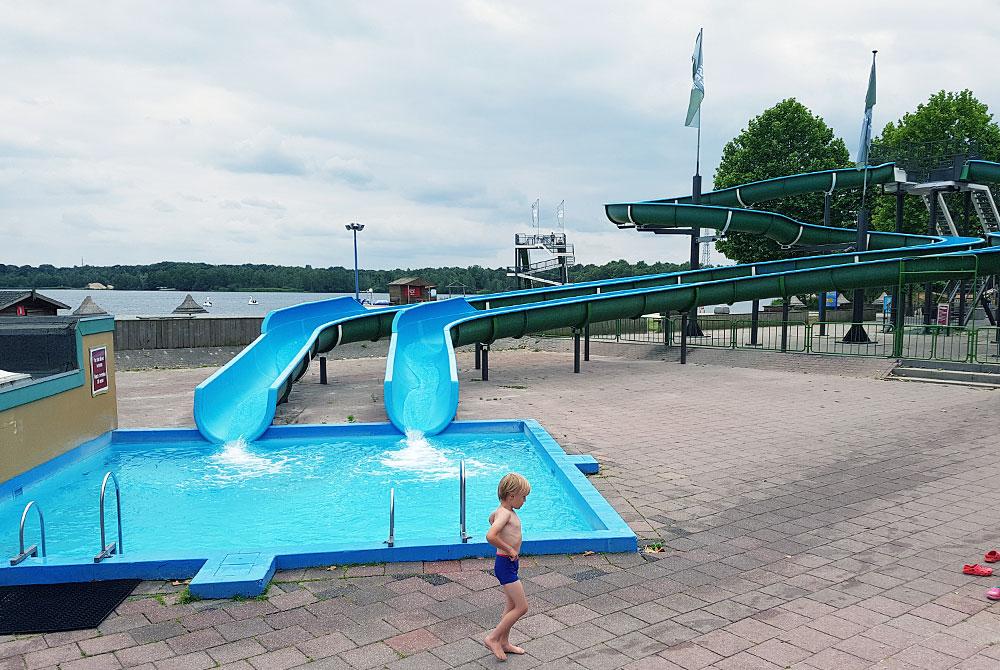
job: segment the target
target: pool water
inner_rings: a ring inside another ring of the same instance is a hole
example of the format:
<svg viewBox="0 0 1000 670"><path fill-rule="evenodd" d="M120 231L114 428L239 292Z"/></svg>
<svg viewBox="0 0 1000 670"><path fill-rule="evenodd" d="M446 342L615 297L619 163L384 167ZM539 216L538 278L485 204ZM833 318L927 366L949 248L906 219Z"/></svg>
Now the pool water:
<svg viewBox="0 0 1000 670"><path fill-rule="evenodd" d="M389 435L310 438L288 437L215 445L194 439L168 442L117 441L29 486L18 496L0 500L0 544L9 557L17 553L17 528L24 505L34 499L44 512L49 558L73 560L93 558L100 546L98 503L103 474L113 470L121 486L124 555L194 555L200 552L240 551L286 547L376 544L387 538L389 489L395 488L395 538L397 543L455 543L459 535L459 462L465 459L467 478L467 532L480 542L486 534L489 513L497 507L496 486L502 475L514 470L526 475L533 489L521 512L526 540L534 534L588 531L601 528L579 504L552 462L519 433L447 433L433 437ZM106 500L107 541L117 538L113 486L110 482ZM33 514L26 523L26 544L37 542L37 523Z"/></svg>

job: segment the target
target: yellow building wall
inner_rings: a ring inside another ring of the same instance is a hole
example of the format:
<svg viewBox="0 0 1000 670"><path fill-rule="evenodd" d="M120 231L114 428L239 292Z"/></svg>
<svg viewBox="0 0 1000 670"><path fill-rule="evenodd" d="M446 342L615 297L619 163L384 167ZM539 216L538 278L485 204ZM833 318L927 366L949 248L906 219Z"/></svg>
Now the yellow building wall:
<svg viewBox="0 0 1000 670"><path fill-rule="evenodd" d="M5 481L118 427L113 340L113 331L83 336L83 354L85 382L82 386L0 412L0 482ZM91 395L90 349L106 345L109 388L107 392L96 396Z"/></svg>

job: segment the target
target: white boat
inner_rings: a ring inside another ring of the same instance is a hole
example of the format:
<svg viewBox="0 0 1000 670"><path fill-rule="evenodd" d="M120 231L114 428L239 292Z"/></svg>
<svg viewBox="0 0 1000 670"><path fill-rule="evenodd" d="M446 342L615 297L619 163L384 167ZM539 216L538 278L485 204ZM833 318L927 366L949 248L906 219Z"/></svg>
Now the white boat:
<svg viewBox="0 0 1000 670"><path fill-rule="evenodd" d="M258 303L258 301L254 298L251 296L249 299L247 304L250 305L257 305Z"/></svg>
<svg viewBox="0 0 1000 670"><path fill-rule="evenodd" d="M211 297L206 297L206 298L202 304L203 306L208 307L212 306L213 304L210 298Z"/></svg>

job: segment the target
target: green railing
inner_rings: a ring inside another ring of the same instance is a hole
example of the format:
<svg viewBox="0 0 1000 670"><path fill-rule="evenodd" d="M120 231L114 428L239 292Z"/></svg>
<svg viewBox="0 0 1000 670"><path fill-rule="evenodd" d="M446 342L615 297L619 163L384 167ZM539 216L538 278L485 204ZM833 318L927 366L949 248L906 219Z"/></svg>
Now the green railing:
<svg viewBox="0 0 1000 670"><path fill-rule="evenodd" d="M992 326L986 327L976 328L970 336L970 341L974 349L974 355L973 362L984 364L1000 364L1000 328Z"/></svg>
<svg viewBox="0 0 1000 670"><path fill-rule="evenodd" d="M697 320L702 336L688 335L687 346L737 350L756 350L838 356L894 357L895 334L890 323L882 321L868 321L858 324L864 331L863 342L856 336L847 341L847 336L854 325L850 322L819 322L759 320L755 333L750 319L734 319L702 314ZM901 357L914 359L991 364L1000 364L1000 327L971 327L911 324L904 325L900 338ZM622 319L590 324L591 340L668 345L676 348L681 342L681 317L673 314L668 320L657 316ZM572 336L572 328L545 331L541 336Z"/></svg>

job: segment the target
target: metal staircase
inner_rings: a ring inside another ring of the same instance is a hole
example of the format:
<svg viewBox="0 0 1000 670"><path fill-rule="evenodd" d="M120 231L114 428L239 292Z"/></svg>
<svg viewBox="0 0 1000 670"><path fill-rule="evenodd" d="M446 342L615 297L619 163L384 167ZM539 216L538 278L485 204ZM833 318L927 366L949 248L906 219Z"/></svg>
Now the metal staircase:
<svg viewBox="0 0 1000 670"><path fill-rule="evenodd" d="M958 232L953 219L948 209L942 193L937 190L934 194L937 199L937 216L935 222L935 228L938 234L944 236L958 236ZM932 206L929 194L921 194L921 198L930 213Z"/></svg>
<svg viewBox="0 0 1000 670"><path fill-rule="evenodd" d="M988 186L980 184L969 184L968 186L971 199L975 212L984 233L995 233L1000 232L1000 213L998 213L997 207L992 194Z"/></svg>

